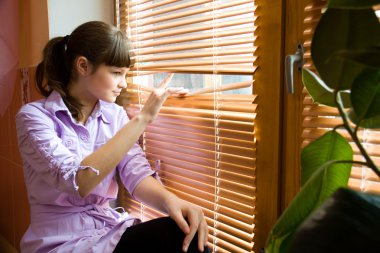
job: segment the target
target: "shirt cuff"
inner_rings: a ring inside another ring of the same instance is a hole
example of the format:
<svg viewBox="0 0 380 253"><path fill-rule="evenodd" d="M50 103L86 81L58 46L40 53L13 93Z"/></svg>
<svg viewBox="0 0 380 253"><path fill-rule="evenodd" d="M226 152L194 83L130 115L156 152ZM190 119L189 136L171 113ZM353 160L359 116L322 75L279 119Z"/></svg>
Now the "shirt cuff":
<svg viewBox="0 0 380 253"><path fill-rule="evenodd" d="M68 173L64 175L64 179L67 180L68 180L71 175L73 178L73 184L75 191L78 191L79 189L79 187L76 180L76 176L78 172L79 171L85 169L89 169L95 173L97 175L101 174L100 173L100 171L90 166L77 166L72 169L71 173Z"/></svg>

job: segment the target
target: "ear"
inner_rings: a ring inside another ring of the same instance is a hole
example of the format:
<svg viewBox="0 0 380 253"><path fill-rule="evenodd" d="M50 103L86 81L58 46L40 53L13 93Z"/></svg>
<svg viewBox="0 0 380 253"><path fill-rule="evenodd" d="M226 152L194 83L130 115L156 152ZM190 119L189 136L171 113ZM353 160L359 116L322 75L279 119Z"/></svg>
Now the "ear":
<svg viewBox="0 0 380 253"><path fill-rule="evenodd" d="M91 65L87 58L83 56L79 56L76 60L76 62L75 66L77 70L78 75L81 76L86 76L90 74L91 74Z"/></svg>

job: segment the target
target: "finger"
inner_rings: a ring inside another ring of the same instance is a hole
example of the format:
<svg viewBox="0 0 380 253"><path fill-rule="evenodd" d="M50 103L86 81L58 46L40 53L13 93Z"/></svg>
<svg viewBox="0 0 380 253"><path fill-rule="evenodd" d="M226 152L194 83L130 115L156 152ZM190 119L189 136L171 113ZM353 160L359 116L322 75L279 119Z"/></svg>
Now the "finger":
<svg viewBox="0 0 380 253"><path fill-rule="evenodd" d="M188 218L190 225L190 231L185 237L183 243L183 251L185 251L186 252L197 231L199 226L199 222L197 218L193 215L189 215Z"/></svg>
<svg viewBox="0 0 380 253"><path fill-rule="evenodd" d="M204 246L207 246L208 242L208 234L209 236L208 225L207 223L204 219L203 224L203 228L204 234L203 238L198 239L200 240L203 240L204 242Z"/></svg>
<svg viewBox="0 0 380 253"><path fill-rule="evenodd" d="M203 252L204 250L205 241L204 239L206 231L205 231L203 222L202 222L198 229L198 248L200 252Z"/></svg>
<svg viewBox="0 0 380 253"><path fill-rule="evenodd" d="M183 96L189 92L187 91L182 88L169 88L161 89L163 88L159 88L155 90L158 90L163 91L162 94L159 95L161 99L163 102L170 96L174 94L178 95L179 96Z"/></svg>
<svg viewBox="0 0 380 253"><path fill-rule="evenodd" d="M165 89L167 90L171 93L184 93L189 92L189 90L182 87L169 87Z"/></svg>
<svg viewBox="0 0 380 253"><path fill-rule="evenodd" d="M208 243L209 230L207 222L205 220L205 235L204 240L206 246Z"/></svg>
<svg viewBox="0 0 380 253"><path fill-rule="evenodd" d="M173 88L157 88L152 92L151 96L152 95L158 99L162 102L164 102L172 93L171 89Z"/></svg>
<svg viewBox="0 0 380 253"><path fill-rule="evenodd" d="M188 92L189 94L189 90L182 87L178 87L174 88L171 87L166 89L172 94L178 95L181 96L185 96Z"/></svg>
<svg viewBox="0 0 380 253"><path fill-rule="evenodd" d="M190 232L190 228L188 224L182 215L182 214L178 213L180 214L172 215L171 216L171 217L176 223L181 230L186 234L188 234Z"/></svg>
<svg viewBox="0 0 380 253"><path fill-rule="evenodd" d="M173 73L169 73L165 78L160 84L158 88L166 88L169 82L170 82L174 75Z"/></svg>

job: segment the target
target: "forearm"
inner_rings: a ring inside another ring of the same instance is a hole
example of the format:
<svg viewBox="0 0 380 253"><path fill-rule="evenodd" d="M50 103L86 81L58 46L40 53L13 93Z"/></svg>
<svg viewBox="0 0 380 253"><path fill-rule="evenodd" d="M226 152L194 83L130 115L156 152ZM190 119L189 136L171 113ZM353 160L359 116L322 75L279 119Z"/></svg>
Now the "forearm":
<svg viewBox="0 0 380 253"><path fill-rule="evenodd" d="M181 200L177 196L166 189L155 179L150 176L143 179L136 187L133 193L134 197L141 202L162 212L168 213L168 206L172 203Z"/></svg>
<svg viewBox="0 0 380 253"><path fill-rule="evenodd" d="M117 165L119 163L141 135L146 127L149 121L141 115L138 115L133 118L122 128L106 143L87 157L83 159L80 165L94 168L100 171L98 176L90 170L87 169L78 171L77 178L77 183L79 187L79 193L81 196L85 196L89 194L93 188L103 180Z"/></svg>

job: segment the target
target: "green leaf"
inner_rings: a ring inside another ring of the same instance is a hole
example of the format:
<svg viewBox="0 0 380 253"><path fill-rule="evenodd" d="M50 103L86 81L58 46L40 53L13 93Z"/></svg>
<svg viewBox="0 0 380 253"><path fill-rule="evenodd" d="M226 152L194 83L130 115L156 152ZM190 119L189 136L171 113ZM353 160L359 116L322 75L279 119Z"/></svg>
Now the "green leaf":
<svg viewBox="0 0 380 253"><path fill-rule="evenodd" d="M309 215L313 211L339 188L347 186L348 180L350 176L351 168L351 164L341 163L333 163L339 160L352 160L353 156L353 152L351 147L347 141L340 135L334 131L330 131L325 134L314 142L309 145L305 152L302 153L303 166L302 170L308 174L303 176L305 182L301 190L283 213L274 226L268 238L265 249L267 253L283 253L287 252L289 243L295 231L298 227Z"/></svg>
<svg viewBox="0 0 380 253"><path fill-rule="evenodd" d="M312 98L314 102L328 106L336 107L334 94L332 89L325 84L322 79L313 72L306 68L303 68L302 75L302 79L305 86L308 92ZM342 98L345 109L351 107L350 96L348 92L342 92Z"/></svg>
<svg viewBox="0 0 380 253"><path fill-rule="evenodd" d="M325 164L330 161L339 160L349 160L353 158L350 156L353 150L345 138L335 131L329 131L308 145L302 150L301 157L301 185L304 185L309 179L317 170L319 168ZM338 164L333 166L340 166Z"/></svg>
<svg viewBox="0 0 380 253"><path fill-rule="evenodd" d="M368 68L363 70L361 74L356 78L353 84L351 92L351 99L353 108L359 120L372 118L376 116L380 116L380 70L372 68Z"/></svg>
<svg viewBox="0 0 380 253"><path fill-rule="evenodd" d="M359 126L365 128L373 129L380 128L380 116L376 116L374 117L362 120L360 122ZM355 124L358 125L359 121L359 120L354 111L352 110L350 110L348 114L349 119Z"/></svg>
<svg viewBox="0 0 380 253"><path fill-rule="evenodd" d="M364 66L361 64L333 57L338 52L342 50L357 50L365 48L373 47L380 44L380 25L376 15L372 9L357 9L353 10L343 9L331 9L329 8L322 16L317 26L312 40L311 53L313 62L321 78L330 88L342 90L349 90L355 77L360 73Z"/></svg>
<svg viewBox="0 0 380 253"><path fill-rule="evenodd" d="M380 4L380 0L329 0L328 3L328 8L366 8L371 7L375 5Z"/></svg>
<svg viewBox="0 0 380 253"><path fill-rule="evenodd" d="M339 57L345 60L355 61L356 62L365 66L370 67L380 68L380 47L369 47L371 48L367 48L355 50L343 50L339 51L333 56L338 57Z"/></svg>
<svg viewBox="0 0 380 253"><path fill-rule="evenodd" d="M335 106L335 102L334 98L333 89L332 89L326 85L320 77L319 77L313 72L306 68L303 68L302 73L302 79L305 86L308 92L312 98L314 102L333 107Z"/></svg>

